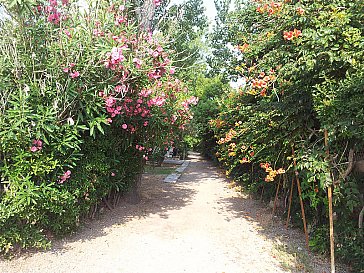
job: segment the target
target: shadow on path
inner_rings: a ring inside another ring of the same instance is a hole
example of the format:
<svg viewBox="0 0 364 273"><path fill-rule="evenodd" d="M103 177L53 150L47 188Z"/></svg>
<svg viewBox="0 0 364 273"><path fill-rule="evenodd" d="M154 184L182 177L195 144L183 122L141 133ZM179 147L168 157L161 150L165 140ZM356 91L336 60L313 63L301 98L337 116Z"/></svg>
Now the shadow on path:
<svg viewBox="0 0 364 273"><path fill-rule="evenodd" d="M88 219L84 220L79 229L74 233L62 239L52 241L52 247L48 250L40 251L44 253L53 253L58 254L66 252L73 247L69 245L75 242L85 242L108 235L108 229L116 225L124 225L131 221L137 220L141 221L152 216L158 216L167 220L172 211L179 210L191 203L196 192L180 183L164 183L163 178L167 175L158 175L144 174L140 190L141 200L138 204L130 204L123 198L113 210L104 209L102 213L98 214L95 219ZM19 258L26 258L40 252L39 250L29 250L19 254Z"/></svg>
<svg viewBox="0 0 364 273"><path fill-rule="evenodd" d="M265 238L273 242L274 247L272 255L276 256L282 267L290 272L300 272L327 273L331 272L329 265L329 257L319 256L307 250L305 240L304 231L297 228L286 228L281 215L273 216L273 210L259 200L254 199L243 193L239 193L235 196L222 198L218 202L226 211L230 212L225 220L230 221L234 218L242 218L250 222L256 227L256 231ZM341 265L337 264L336 272L341 273L349 272ZM231 182L226 179L227 183Z"/></svg>

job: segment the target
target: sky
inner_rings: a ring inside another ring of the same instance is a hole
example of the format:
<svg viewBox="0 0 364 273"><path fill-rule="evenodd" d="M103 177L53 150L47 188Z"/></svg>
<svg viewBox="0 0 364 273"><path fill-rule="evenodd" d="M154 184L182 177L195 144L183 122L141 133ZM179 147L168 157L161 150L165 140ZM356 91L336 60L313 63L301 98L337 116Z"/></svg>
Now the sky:
<svg viewBox="0 0 364 273"><path fill-rule="evenodd" d="M215 3L214 5L214 0L203 0L205 9L207 10L205 12L210 22L213 22L215 18L216 14ZM184 2L184 0L171 0L171 4L180 4Z"/></svg>
<svg viewBox="0 0 364 273"><path fill-rule="evenodd" d="M202 0L204 1L204 5L206 9L206 16L210 19L208 20L213 21L215 19L216 13L215 5L213 0Z"/></svg>

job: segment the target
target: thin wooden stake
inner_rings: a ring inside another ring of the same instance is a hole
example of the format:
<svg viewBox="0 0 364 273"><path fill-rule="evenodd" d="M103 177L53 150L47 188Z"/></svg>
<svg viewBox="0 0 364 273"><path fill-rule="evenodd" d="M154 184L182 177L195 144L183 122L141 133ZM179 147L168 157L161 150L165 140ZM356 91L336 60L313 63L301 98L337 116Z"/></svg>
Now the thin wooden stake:
<svg viewBox="0 0 364 273"><path fill-rule="evenodd" d="M274 203L273 210L273 217L275 214L275 212L277 204L278 194L279 192L281 179L279 179L276 191Z"/></svg>
<svg viewBox="0 0 364 273"><path fill-rule="evenodd" d="M295 174L297 185L301 209L303 223L307 249L309 250L309 239L307 229L306 219L305 215L304 204L302 198L302 196L300 182L298 175L298 171L296 170L295 169ZM296 167L297 164L296 163L295 154L293 146L292 147L292 153L294 166Z"/></svg>
<svg viewBox="0 0 364 273"><path fill-rule="evenodd" d="M286 223L286 228L288 228L289 221L290 217L291 208L292 200L294 185L294 177L292 177L291 189L290 191L289 204Z"/></svg>
<svg viewBox="0 0 364 273"><path fill-rule="evenodd" d="M335 273L335 263L334 244L334 230L333 219L332 192L332 186L330 185L327 190L329 207L329 215L330 235L330 248L331 268L331 273ZM324 134L325 140L325 144L327 157L329 157L328 138L328 133L326 129L325 128Z"/></svg>
<svg viewBox="0 0 364 273"><path fill-rule="evenodd" d="M261 193L260 201L264 200L263 199L264 189L264 185L263 185Z"/></svg>

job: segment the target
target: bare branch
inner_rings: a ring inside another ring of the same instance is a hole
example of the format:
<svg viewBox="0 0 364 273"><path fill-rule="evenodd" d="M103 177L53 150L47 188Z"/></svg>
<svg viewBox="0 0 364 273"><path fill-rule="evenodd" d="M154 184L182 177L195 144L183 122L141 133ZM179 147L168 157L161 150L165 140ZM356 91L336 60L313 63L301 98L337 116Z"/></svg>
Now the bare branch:
<svg viewBox="0 0 364 273"><path fill-rule="evenodd" d="M358 222L358 226L360 230L363 226L364 209L364 205L360 213L359 212Z"/></svg>
<svg viewBox="0 0 364 273"><path fill-rule="evenodd" d="M335 180L333 184L335 185L339 185L341 180L346 181L344 180L348 177L352 170L354 165L354 150L352 149L349 150L348 162L348 166L344 173L340 173L339 178Z"/></svg>

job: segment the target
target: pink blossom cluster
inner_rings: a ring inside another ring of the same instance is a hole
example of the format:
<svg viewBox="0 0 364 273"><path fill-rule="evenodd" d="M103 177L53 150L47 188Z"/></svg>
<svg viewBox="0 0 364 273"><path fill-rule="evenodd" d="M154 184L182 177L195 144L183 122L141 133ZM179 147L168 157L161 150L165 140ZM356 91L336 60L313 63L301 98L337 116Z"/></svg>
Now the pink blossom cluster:
<svg viewBox="0 0 364 273"><path fill-rule="evenodd" d="M72 38L72 36L69 30L65 29L64 28L63 32L68 38Z"/></svg>
<svg viewBox="0 0 364 273"><path fill-rule="evenodd" d="M135 100L134 100L131 98L125 98L125 99L122 105L123 106L124 112L127 117L140 116L143 118L146 118L150 116L150 110L143 100L142 98L138 98Z"/></svg>
<svg viewBox="0 0 364 273"><path fill-rule="evenodd" d="M125 46L121 46L123 47L113 47L111 51L106 54L106 59L104 62L105 67L110 69L113 70L117 69L118 68L123 68L123 67L122 63L125 61L125 57L123 54L123 50L127 49L129 47Z"/></svg>
<svg viewBox="0 0 364 273"><path fill-rule="evenodd" d="M115 21L115 25L118 26L122 24L127 24L128 21L127 16L122 15L118 15L120 16L117 16Z"/></svg>
<svg viewBox="0 0 364 273"><path fill-rule="evenodd" d="M151 99L147 102L149 107L153 106L154 105L160 107L162 107L165 103L166 101L166 99L163 93L163 96L158 96L154 98Z"/></svg>
<svg viewBox="0 0 364 273"><path fill-rule="evenodd" d="M189 105L196 105L198 102L198 98L194 97L196 96L191 96L191 97L182 102L182 105L186 111L187 110L189 109Z"/></svg>
<svg viewBox="0 0 364 273"><path fill-rule="evenodd" d="M63 175L59 177L58 183L61 184L62 184L67 180L70 178L71 172L70 170L67 170Z"/></svg>
<svg viewBox="0 0 364 273"><path fill-rule="evenodd" d="M133 134L137 131L137 127L131 124L127 125L129 124L124 123L121 127L123 129L128 131Z"/></svg>
<svg viewBox="0 0 364 273"><path fill-rule="evenodd" d="M157 80L155 79L160 79L162 76L163 78L163 76L166 71L164 68L158 68L148 73L148 76L150 80L154 79Z"/></svg>
<svg viewBox="0 0 364 273"><path fill-rule="evenodd" d="M36 152L42 150L43 143L42 141L38 139L34 139L32 142L32 147L30 149L31 152Z"/></svg>
<svg viewBox="0 0 364 273"><path fill-rule="evenodd" d="M122 85L118 85L114 87L114 91L118 94L125 95L128 91L128 86L124 84L120 84Z"/></svg>
<svg viewBox="0 0 364 273"><path fill-rule="evenodd" d="M95 24L95 28L93 30L93 35L97 37L101 37L105 36L105 34L103 30L101 28L101 22L97 21L95 21L94 24Z"/></svg>
<svg viewBox="0 0 364 273"><path fill-rule="evenodd" d="M141 60L137 58L133 58L133 63L134 63L136 68L139 69L140 69L142 64L142 60Z"/></svg>
<svg viewBox="0 0 364 273"><path fill-rule="evenodd" d="M105 35L103 31L102 31L97 28L96 28L94 29L93 30L93 35L99 37L103 37Z"/></svg>
<svg viewBox="0 0 364 273"><path fill-rule="evenodd" d="M63 70L64 72L69 74L69 75L72 79L76 78L80 76L80 73L74 69L75 65L74 63L70 63L67 67L63 68Z"/></svg>
<svg viewBox="0 0 364 273"><path fill-rule="evenodd" d="M163 50L164 51L162 47L163 46L158 45L157 46L154 50L152 49L149 50L149 53L153 56L151 57L156 58L162 55Z"/></svg>
<svg viewBox="0 0 364 273"><path fill-rule="evenodd" d="M145 150L145 147L141 145L138 145L138 144L134 147L138 150L141 151Z"/></svg>
<svg viewBox="0 0 364 273"><path fill-rule="evenodd" d="M128 19L126 11L125 0L123 5L122 3L118 8L114 5L114 4L110 6L109 11L114 13L115 21L115 25L117 26L121 26L119 25L123 24L127 25L128 23Z"/></svg>
<svg viewBox="0 0 364 273"><path fill-rule="evenodd" d="M139 94L140 97L142 97L146 98L152 94L153 92L153 90L151 89L143 89Z"/></svg>
<svg viewBox="0 0 364 273"><path fill-rule="evenodd" d="M49 0L49 5L45 6L38 5L37 8L38 13L43 14L47 17L48 22L52 23L55 25L59 25L60 21L65 19L66 17L62 15L61 10L60 12L59 6L57 0ZM66 6L70 3L69 2L68 0L62 0L62 6Z"/></svg>
<svg viewBox="0 0 364 273"><path fill-rule="evenodd" d="M184 101L182 106L179 102L177 93L185 89L180 81L172 76L175 72L175 67L172 67L167 53L151 33L130 34L122 28L123 21L119 21L120 29L116 34L105 31L105 36L100 24L96 24L96 30L93 34L108 40L113 46L103 60L105 68L114 71L115 87L111 92L100 91L99 96L103 98L106 111L108 114L107 122L113 126L120 126L120 129L132 133L142 133L137 135L143 138L142 144L138 143L138 150L147 154L150 152L142 148L149 145L144 144L150 142L153 143L155 138L154 134L158 134L150 124L155 124L155 121L163 123L163 129L168 131L165 133L174 136L177 128L184 128L185 124L191 117L189 113L189 105L197 103L197 99L192 97ZM122 14L126 8L122 5L118 9L114 6L110 7L110 12L113 12L115 20L123 20ZM180 107L180 110L174 109ZM153 119L156 115L157 119Z"/></svg>
<svg viewBox="0 0 364 273"><path fill-rule="evenodd" d="M153 0L154 5L156 6L160 6L161 4L161 0Z"/></svg>

